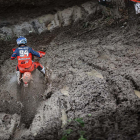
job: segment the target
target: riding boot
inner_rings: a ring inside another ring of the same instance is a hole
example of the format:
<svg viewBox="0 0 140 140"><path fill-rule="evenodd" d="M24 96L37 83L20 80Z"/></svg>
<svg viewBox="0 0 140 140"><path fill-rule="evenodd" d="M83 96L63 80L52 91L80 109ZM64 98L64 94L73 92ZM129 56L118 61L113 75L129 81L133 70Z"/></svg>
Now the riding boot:
<svg viewBox="0 0 140 140"><path fill-rule="evenodd" d="M21 81L20 78L20 71L16 71L17 81L20 86Z"/></svg>
<svg viewBox="0 0 140 140"><path fill-rule="evenodd" d="M44 65L41 71L40 69L41 73L43 73L44 77L45 75L45 70Z"/></svg>

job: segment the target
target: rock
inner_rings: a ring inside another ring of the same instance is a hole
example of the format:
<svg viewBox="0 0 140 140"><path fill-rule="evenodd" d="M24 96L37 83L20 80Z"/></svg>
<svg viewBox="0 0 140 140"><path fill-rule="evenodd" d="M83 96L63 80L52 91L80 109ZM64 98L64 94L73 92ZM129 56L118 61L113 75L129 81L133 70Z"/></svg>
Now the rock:
<svg viewBox="0 0 140 140"><path fill-rule="evenodd" d="M134 90L135 94L140 98L140 91Z"/></svg>
<svg viewBox="0 0 140 140"><path fill-rule="evenodd" d="M46 15L44 15L38 18L38 20L40 24L45 23L46 25L49 24L53 19L54 21L54 15L50 14Z"/></svg>
<svg viewBox="0 0 140 140"><path fill-rule="evenodd" d="M51 31L55 29L56 28L61 27L61 21L59 19L58 14L55 14L54 17L54 21L53 19L49 25L48 23L47 29Z"/></svg>
<svg viewBox="0 0 140 140"><path fill-rule="evenodd" d="M0 38L8 40L12 38L13 37L13 33L11 28L6 27L2 27L0 30Z"/></svg>
<svg viewBox="0 0 140 140"><path fill-rule="evenodd" d="M100 73L95 70L90 71L92 72L87 72L87 75L90 76L95 76L95 77L103 79L103 77Z"/></svg>
<svg viewBox="0 0 140 140"><path fill-rule="evenodd" d="M92 14L96 12L96 3L92 2L88 2L83 4L82 3L82 7L86 10L85 11L89 13L87 14Z"/></svg>
<svg viewBox="0 0 140 140"><path fill-rule="evenodd" d="M55 23L55 27L54 28L62 27L61 26L61 22L59 18L59 15L57 14L55 14L54 19Z"/></svg>
<svg viewBox="0 0 140 140"><path fill-rule="evenodd" d="M61 12L62 19L63 23L63 26L67 26L71 24L72 22L72 20L73 8L70 8L66 9L62 11Z"/></svg>
<svg viewBox="0 0 140 140"><path fill-rule="evenodd" d="M42 24L36 19L32 20L30 22L31 26L32 24L33 32L34 32L38 34L39 34L47 30L46 25L45 27L45 23L42 23Z"/></svg>
<svg viewBox="0 0 140 140"><path fill-rule="evenodd" d="M21 36L28 35L30 31L33 31L34 30L32 26L29 22L25 22L20 25L14 25L13 30L14 35L18 37Z"/></svg>
<svg viewBox="0 0 140 140"><path fill-rule="evenodd" d="M72 23L82 19L90 15L91 14L95 13L95 12L97 9L96 4L93 2L87 2L84 4L82 4L82 6L85 10L85 11L82 11L82 9L80 7L76 6L71 7L63 10L64 11L57 11L56 14L49 14L41 16L29 21L25 22L24 22L21 24L13 25L15 26L4 27L0 29L0 38L2 38L5 40L6 40L15 36L23 36L28 35L31 33L35 33L39 34L43 32L48 30L51 31L57 28L64 26L68 26L72 24ZM89 14L85 14L85 12L86 10L88 13Z"/></svg>
<svg viewBox="0 0 140 140"><path fill-rule="evenodd" d="M73 9L73 21L75 22L81 19L82 19L82 11L80 7L76 6L74 6Z"/></svg>

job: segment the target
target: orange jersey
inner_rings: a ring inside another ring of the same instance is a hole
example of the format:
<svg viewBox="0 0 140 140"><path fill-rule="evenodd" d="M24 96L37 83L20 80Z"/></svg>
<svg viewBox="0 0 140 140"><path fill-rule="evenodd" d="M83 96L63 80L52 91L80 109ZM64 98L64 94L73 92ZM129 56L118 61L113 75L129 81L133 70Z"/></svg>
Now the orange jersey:
<svg viewBox="0 0 140 140"><path fill-rule="evenodd" d="M20 46L22 47L18 47L14 52L11 57L11 61L12 60L17 57L18 62L18 66L23 68L27 68L31 67L32 63L32 55L39 57L40 57L40 54L39 53L35 51L31 48L27 46Z"/></svg>

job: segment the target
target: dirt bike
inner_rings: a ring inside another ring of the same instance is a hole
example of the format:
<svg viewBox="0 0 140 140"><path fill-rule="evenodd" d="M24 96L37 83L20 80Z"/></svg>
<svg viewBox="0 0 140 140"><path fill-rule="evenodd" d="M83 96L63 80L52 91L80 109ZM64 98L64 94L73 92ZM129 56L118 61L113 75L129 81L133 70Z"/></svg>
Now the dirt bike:
<svg viewBox="0 0 140 140"><path fill-rule="evenodd" d="M20 78L23 83L24 83L24 87L28 87L28 83L30 82L32 78L32 74L31 73L33 72L23 72L25 73L20 73ZM42 51L36 51L43 56L45 56L46 53ZM36 61L38 61L38 59L35 60L36 57L37 58L36 56L34 59L34 55L33 57L33 60ZM13 50L13 52L17 49L15 48L11 49Z"/></svg>

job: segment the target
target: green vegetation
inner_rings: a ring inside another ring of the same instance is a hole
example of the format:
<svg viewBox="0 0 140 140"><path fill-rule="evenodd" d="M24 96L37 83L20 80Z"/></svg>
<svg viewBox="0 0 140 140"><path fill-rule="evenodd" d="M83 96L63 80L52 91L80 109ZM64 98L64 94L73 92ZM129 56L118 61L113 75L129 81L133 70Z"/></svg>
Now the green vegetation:
<svg viewBox="0 0 140 140"><path fill-rule="evenodd" d="M79 130L78 131L78 132L80 136L78 140L87 140L85 137L84 139L85 131L80 130L85 126L85 124L82 118L77 118L73 120L69 119L71 120L68 121L69 123L73 121L77 123L76 124L78 127L79 125L81 129ZM71 129L66 129L63 134L63 138L62 136L61 140L67 140L69 136L70 138L70 134L74 133L73 132L73 130Z"/></svg>

